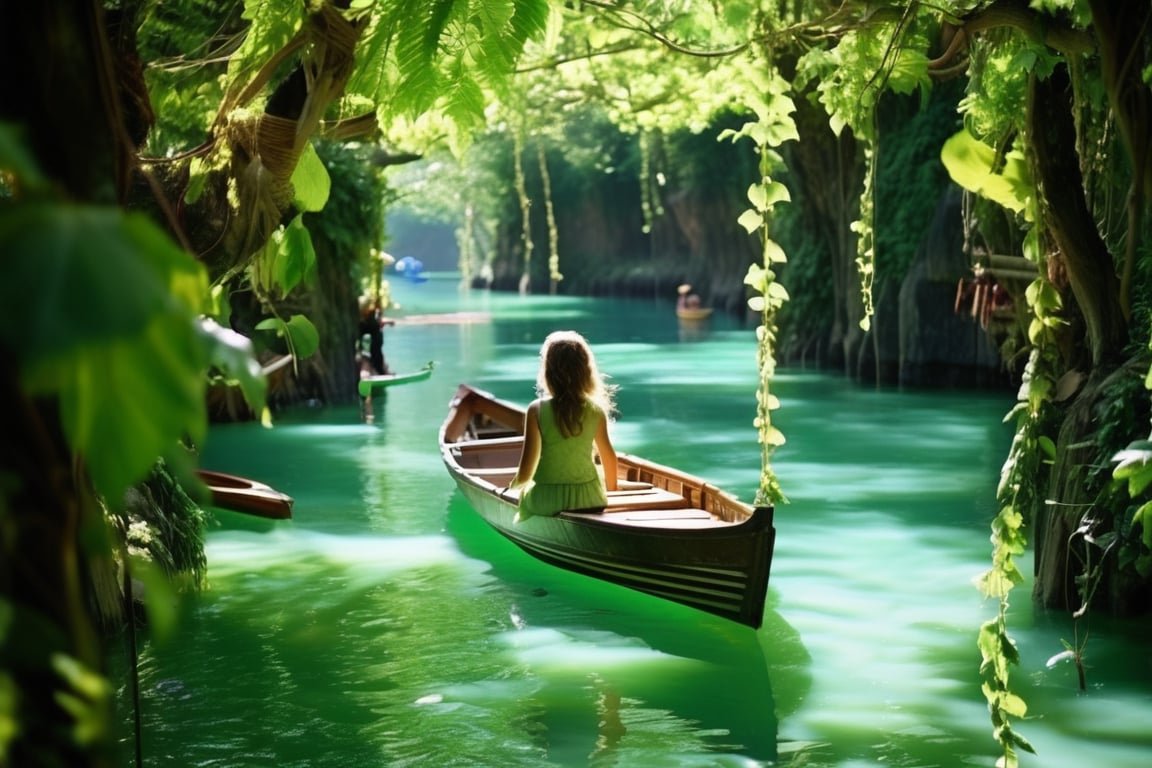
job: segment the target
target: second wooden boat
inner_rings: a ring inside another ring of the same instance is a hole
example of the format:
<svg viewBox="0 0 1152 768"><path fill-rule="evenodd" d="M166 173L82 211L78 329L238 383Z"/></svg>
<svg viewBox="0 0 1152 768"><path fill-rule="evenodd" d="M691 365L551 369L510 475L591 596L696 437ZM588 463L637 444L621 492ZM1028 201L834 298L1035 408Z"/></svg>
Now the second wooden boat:
<svg viewBox="0 0 1152 768"><path fill-rule="evenodd" d="M210 490L212 503L222 508L272 519L290 519L294 499L264 483L235 475L203 469L198 469L197 474Z"/></svg>
<svg viewBox="0 0 1152 768"><path fill-rule="evenodd" d="M410 372L368 376L360 379L358 383L358 391L361 397L368 397L377 389L424 380L431 376L434 364L430 361L426 366L418 370Z"/></svg>
<svg viewBox="0 0 1152 768"><path fill-rule="evenodd" d="M522 443L524 409L466 385L461 385L453 398L439 436L442 459L462 492L483 520L522 549L546 563L705 611L758 629L762 622L775 536L772 507L751 507L695 476L625 453L618 453L618 491L608 493L608 506L601 512L562 512L554 517L533 517L516 522L518 492L506 489L516 470Z"/></svg>

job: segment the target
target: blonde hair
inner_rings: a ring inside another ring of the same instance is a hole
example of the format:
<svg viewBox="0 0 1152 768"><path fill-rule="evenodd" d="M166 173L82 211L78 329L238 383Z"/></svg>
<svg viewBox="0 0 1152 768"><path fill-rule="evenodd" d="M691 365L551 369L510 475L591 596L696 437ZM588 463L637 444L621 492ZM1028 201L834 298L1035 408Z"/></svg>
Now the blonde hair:
<svg viewBox="0 0 1152 768"><path fill-rule="evenodd" d="M599 408L607 419L613 415L615 386L607 384L599 370L590 347L584 337L574 331L555 331L546 338L540 351L541 363L537 381L538 394L552 396L553 410L561 433L567 437L579 434L582 430L582 419L585 403L590 402Z"/></svg>

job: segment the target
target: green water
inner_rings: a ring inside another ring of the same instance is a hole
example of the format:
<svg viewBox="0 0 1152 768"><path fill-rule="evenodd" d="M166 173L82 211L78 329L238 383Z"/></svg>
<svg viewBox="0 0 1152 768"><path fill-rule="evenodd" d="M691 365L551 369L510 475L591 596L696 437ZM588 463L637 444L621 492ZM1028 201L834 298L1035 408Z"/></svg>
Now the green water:
<svg viewBox="0 0 1152 768"><path fill-rule="evenodd" d="M375 403L375 421L364 425L355 407L305 409L281 416L272 430L246 424L213 429L202 465L262 479L296 497L294 520L267 524L220 512L208 539L210 589L186 601L176 636L143 644L140 662L144 765L177 766L991 766L997 756L978 680L977 627L994 613L970 583L987 565L995 483L1011 435L1000 421L1011 405L1010 395L880 393L808 371L781 371L779 425L789 439L774 462L791 504L777 508L778 538L764 628L756 631L542 565L521 553L475 518L440 463L435 435L456 384L467 380L510 400L532 397L538 345L548 331L565 326L585 332L620 391L616 448L683 468L751 500L758 481L759 452L753 429L755 374L753 333L718 315L702 332L679 329L669 300L642 302L458 294L452 281L394 285L406 313L489 312L491 322L401 324L385 333L388 361L402 372L436 360L431 380L392 389ZM1041 753L1024 766L1145 766L1152 757L1152 666L1146 651L1148 623L1092 620L1087 693L1079 694L1072 666L1045 667L1073 631L1064 615L1033 615L1025 587L1017 592L1011 623L1024 657L1014 679L1031 712L1017 727ZM126 736L124 766L133 765L131 740Z"/></svg>

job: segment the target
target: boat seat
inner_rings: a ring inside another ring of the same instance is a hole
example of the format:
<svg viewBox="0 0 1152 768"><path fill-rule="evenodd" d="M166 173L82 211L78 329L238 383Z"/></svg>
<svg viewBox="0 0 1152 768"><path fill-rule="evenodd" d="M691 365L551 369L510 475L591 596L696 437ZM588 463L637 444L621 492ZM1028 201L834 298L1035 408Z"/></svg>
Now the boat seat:
<svg viewBox="0 0 1152 768"><path fill-rule="evenodd" d="M564 512L560 516L569 516L576 519L592 517L598 522L629 527L669 528L682 529L697 529L721 527L727 525L702 509L681 507L677 509L631 509L598 515L586 513Z"/></svg>
<svg viewBox="0 0 1152 768"><path fill-rule="evenodd" d="M609 509L608 514L616 514L623 511L640 510L655 510L682 509L689 503L682 495L648 485L643 488L627 488L607 493Z"/></svg>
<svg viewBox="0 0 1152 768"><path fill-rule="evenodd" d="M523 436L517 434L516 436L469 440L462 440L448 444L451 448L462 451L468 451L483 450L487 448L495 448L513 446L520 446L523 442Z"/></svg>
<svg viewBox="0 0 1152 768"><path fill-rule="evenodd" d="M518 467L514 466L510 467L502 466L496 467L466 468L467 474L482 477L487 477L505 474L514 475L517 471Z"/></svg>

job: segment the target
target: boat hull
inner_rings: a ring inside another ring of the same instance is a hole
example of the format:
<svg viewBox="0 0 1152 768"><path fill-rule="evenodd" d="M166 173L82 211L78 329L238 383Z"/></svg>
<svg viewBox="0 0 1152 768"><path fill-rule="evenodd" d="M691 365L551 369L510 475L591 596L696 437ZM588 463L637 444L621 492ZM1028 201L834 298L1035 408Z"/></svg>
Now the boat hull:
<svg viewBox="0 0 1152 768"><path fill-rule="evenodd" d="M290 519L294 498L263 483L231 474L201 469L198 474L210 491L212 504L221 508L271 519Z"/></svg>
<svg viewBox="0 0 1152 768"><path fill-rule="evenodd" d="M362 378L358 381L358 392L361 397L367 397L377 390L392 386L416 382L428 379L432 375L433 366L430 364L420 370L398 374L373 375Z"/></svg>
<svg viewBox="0 0 1152 768"><path fill-rule="evenodd" d="M693 321L702 321L708 319L713 313L713 308L677 308L677 316L680 320L692 322Z"/></svg>

